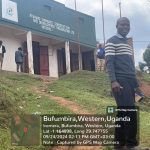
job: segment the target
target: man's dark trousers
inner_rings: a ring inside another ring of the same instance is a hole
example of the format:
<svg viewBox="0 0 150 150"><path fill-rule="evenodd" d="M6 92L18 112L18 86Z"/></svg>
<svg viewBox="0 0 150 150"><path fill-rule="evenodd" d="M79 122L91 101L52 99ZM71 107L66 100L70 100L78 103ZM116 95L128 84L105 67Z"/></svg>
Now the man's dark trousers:
<svg viewBox="0 0 150 150"><path fill-rule="evenodd" d="M121 111L117 112L117 117L130 117L130 122L121 121L117 121L116 124L120 124L121 126L121 128L116 128L115 131L115 141L119 141L119 145L115 145L115 148L119 148L121 146L133 147L138 145L137 136L137 132L138 128L137 123L137 112L135 111ZM120 89L120 92L114 92L114 95L118 108L131 109L135 109L135 88L138 86L135 78L128 78L120 77L116 79L123 88Z"/></svg>

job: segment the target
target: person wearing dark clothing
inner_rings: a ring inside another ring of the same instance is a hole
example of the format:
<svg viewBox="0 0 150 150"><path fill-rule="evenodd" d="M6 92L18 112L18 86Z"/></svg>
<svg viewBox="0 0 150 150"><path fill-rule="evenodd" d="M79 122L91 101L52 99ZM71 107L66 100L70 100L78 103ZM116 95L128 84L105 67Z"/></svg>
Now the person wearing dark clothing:
<svg viewBox="0 0 150 150"><path fill-rule="evenodd" d="M21 47L19 47L17 51L15 53L15 60L17 67L17 72L19 72L19 68L20 68L20 72L23 72L23 60L24 56L23 51Z"/></svg>
<svg viewBox="0 0 150 150"><path fill-rule="evenodd" d="M132 47L128 44L128 40L126 37L130 30L130 23L129 19L125 17L122 17L117 20L116 29L117 27L117 34L109 39L106 44L105 47L105 54L106 66L109 76L111 82L111 86L117 105L118 108L132 109L136 109L135 104L135 88L138 88L138 83L136 77L134 62L133 57L133 52ZM150 150L147 148L141 148L138 146L137 133L138 128L137 119L137 112L135 111L131 111L133 112L128 111L122 112L123 111L118 111L117 113L117 117L125 117L125 116L129 117L131 121L129 122L118 121L115 123L121 125L121 128L116 128L115 131L115 141L119 141L119 144L114 145L114 149L117 150Z"/></svg>
<svg viewBox="0 0 150 150"><path fill-rule="evenodd" d="M0 70L2 70L3 61L4 55L4 53L6 53L5 45L4 47L2 44L4 42L0 41Z"/></svg>
<svg viewBox="0 0 150 150"><path fill-rule="evenodd" d="M98 45L97 49L98 47L97 52L97 71L104 71L105 69L105 53L104 46L102 44L98 44Z"/></svg>

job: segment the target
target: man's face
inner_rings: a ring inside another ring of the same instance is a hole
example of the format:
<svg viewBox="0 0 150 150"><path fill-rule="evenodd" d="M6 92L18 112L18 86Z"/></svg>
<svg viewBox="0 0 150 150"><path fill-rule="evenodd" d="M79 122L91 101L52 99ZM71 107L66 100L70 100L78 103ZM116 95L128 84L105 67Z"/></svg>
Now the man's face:
<svg viewBox="0 0 150 150"><path fill-rule="evenodd" d="M124 37L127 37L125 36L129 33L130 29L130 24L129 20L128 20L124 18L125 19L120 19L117 23L116 28L117 26L117 32Z"/></svg>

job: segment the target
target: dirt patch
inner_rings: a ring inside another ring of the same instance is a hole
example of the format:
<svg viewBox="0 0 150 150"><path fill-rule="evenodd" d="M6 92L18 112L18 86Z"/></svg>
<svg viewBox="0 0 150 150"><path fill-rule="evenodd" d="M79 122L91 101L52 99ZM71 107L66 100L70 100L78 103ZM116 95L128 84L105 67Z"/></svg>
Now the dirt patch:
<svg viewBox="0 0 150 150"><path fill-rule="evenodd" d="M146 97L150 97L150 86L147 82L143 81L141 83L141 87L140 87Z"/></svg>
<svg viewBox="0 0 150 150"><path fill-rule="evenodd" d="M49 96L51 100L52 99L56 101L56 102L62 106L69 108L71 111L77 114L89 114L89 112L85 110L80 106L74 102L67 100L61 97L51 96L53 95Z"/></svg>
<svg viewBox="0 0 150 150"><path fill-rule="evenodd" d="M67 100L65 98L49 95L51 94L46 93L45 89L43 90L39 89L36 87L32 87L32 90L37 93L40 94L44 94L44 96L46 96L50 98L50 99L55 101L60 105L66 107L76 114L91 114L86 110L85 110L80 106L74 102ZM49 150L102 150L102 147L100 146L55 146L48 149Z"/></svg>
<svg viewBox="0 0 150 150"><path fill-rule="evenodd" d="M67 108L71 110L73 113L78 114L91 114L86 110L85 110L79 105L74 102L70 101L71 100L66 100L66 99L61 97L55 96L49 95L51 94L46 93L45 89L43 90L39 89L36 87L32 87L32 91L36 92L37 93L45 96L52 100L53 100L58 103L58 104Z"/></svg>

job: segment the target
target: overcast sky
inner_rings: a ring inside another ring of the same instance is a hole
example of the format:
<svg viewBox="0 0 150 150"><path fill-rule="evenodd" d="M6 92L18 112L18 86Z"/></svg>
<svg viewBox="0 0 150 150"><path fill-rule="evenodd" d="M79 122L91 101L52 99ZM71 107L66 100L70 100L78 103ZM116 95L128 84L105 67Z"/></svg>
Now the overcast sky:
<svg viewBox="0 0 150 150"><path fill-rule="evenodd" d="M143 53L150 42L150 0L102 0L104 1L104 8L105 28L105 32L106 40L115 34L116 34L116 29L115 24L116 26L116 21L119 17L119 2L121 1L122 11L122 16L128 17L130 19L131 25L131 30L128 36L129 37L133 37L134 43L135 59L136 65L137 65L139 61L143 61L142 56L143 58ZM77 6L77 10L81 12L92 16L95 17L96 37L100 42L103 42L102 21L101 4L101 0L76 0ZM64 4L66 5L64 6L74 9L74 0L54 0Z"/></svg>

